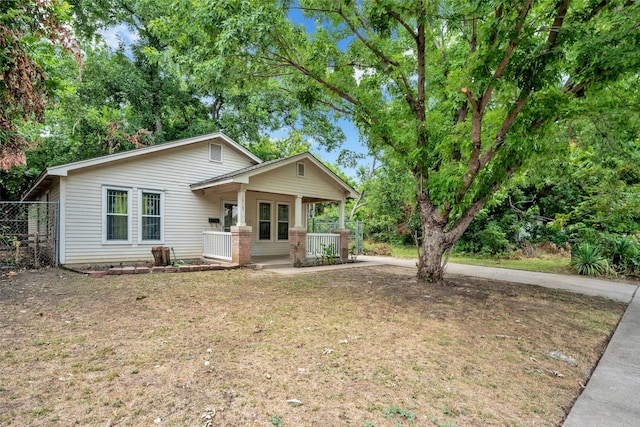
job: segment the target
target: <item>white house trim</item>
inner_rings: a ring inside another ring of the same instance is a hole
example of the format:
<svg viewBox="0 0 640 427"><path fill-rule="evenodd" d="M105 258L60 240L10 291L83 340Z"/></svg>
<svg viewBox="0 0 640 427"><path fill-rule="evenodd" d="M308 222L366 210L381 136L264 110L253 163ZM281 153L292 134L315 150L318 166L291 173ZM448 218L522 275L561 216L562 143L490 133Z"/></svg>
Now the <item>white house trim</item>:
<svg viewBox="0 0 640 427"><path fill-rule="evenodd" d="M297 195L295 200L294 215L294 228L301 228L303 227L302 218L303 218L302 213L302 204L303 196L301 195Z"/></svg>
<svg viewBox="0 0 640 427"><path fill-rule="evenodd" d="M276 242L281 242L289 240L288 231L291 225L291 204L286 202L276 202L274 209L274 217L273 224L275 224L275 238ZM287 206L287 216L286 225L287 223L286 232L286 237L281 239L279 236L279 228L281 222L279 216L279 206Z"/></svg>
<svg viewBox="0 0 640 427"><path fill-rule="evenodd" d="M60 224L57 224L59 232L59 240L58 244L59 254L59 264L66 264L66 177L59 177L59 203L58 207L59 211L58 219Z"/></svg>
<svg viewBox="0 0 640 427"><path fill-rule="evenodd" d="M133 188L129 187L106 185L102 185L102 245L129 245L133 243L132 228L134 218L132 209L133 205L132 201L134 193ZM122 191L127 193L127 240L109 240L107 237L107 195L109 190Z"/></svg>
<svg viewBox="0 0 640 427"><path fill-rule="evenodd" d="M138 242L141 244L164 244L165 232L164 228L166 214L165 209L165 196L164 191L155 189L138 189L138 202L137 204L138 208L137 213L138 235ZM158 194L160 197L159 203L160 215L160 240L155 240L143 239L143 193L152 194Z"/></svg>
<svg viewBox="0 0 640 427"><path fill-rule="evenodd" d="M267 200L258 199L256 202L256 216L257 232L255 236L257 242L275 242L274 233L274 206L275 202L272 200ZM269 239L261 239L260 236L261 231L260 226L262 222L268 222L265 220L260 220L260 204L269 204L269 221L268 219L269 226Z"/></svg>
<svg viewBox="0 0 640 427"><path fill-rule="evenodd" d="M238 212L237 225L242 227L246 226L246 190L243 184L237 194L237 200Z"/></svg>
<svg viewBox="0 0 640 427"><path fill-rule="evenodd" d="M224 159L224 148L222 144L212 142L210 143L209 144L209 161L216 163L223 163ZM219 150L219 159L213 158L213 148L218 146Z"/></svg>

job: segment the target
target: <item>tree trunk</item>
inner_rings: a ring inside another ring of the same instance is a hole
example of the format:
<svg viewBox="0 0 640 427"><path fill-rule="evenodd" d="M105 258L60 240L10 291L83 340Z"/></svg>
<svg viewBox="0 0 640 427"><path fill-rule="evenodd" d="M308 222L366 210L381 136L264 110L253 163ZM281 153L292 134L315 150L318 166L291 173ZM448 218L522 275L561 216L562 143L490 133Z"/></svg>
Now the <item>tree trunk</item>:
<svg viewBox="0 0 640 427"><path fill-rule="evenodd" d="M439 282L443 279L444 273L444 267L442 260L443 255L450 245L446 243L446 235L441 226L432 221L425 223L423 220L422 225L423 238L422 247L418 263L417 281L424 283L426 282L433 283Z"/></svg>
<svg viewBox="0 0 640 427"><path fill-rule="evenodd" d="M423 283L427 282L432 283L439 282L443 279L444 273L444 267L442 263L442 257L444 253L452 244L445 230L447 222L439 210L425 194L418 197L418 203L420 211L422 234L422 250L419 257L418 265L417 280Z"/></svg>
<svg viewBox="0 0 640 427"><path fill-rule="evenodd" d="M434 283L442 281L444 274L444 266L442 259L444 253L456 243L485 204L483 200L476 200L452 225L448 226L448 211L444 216L441 212L440 208L433 204L427 195L421 194L418 198L420 213L422 233L422 251L419 257L417 278L418 282L427 282Z"/></svg>

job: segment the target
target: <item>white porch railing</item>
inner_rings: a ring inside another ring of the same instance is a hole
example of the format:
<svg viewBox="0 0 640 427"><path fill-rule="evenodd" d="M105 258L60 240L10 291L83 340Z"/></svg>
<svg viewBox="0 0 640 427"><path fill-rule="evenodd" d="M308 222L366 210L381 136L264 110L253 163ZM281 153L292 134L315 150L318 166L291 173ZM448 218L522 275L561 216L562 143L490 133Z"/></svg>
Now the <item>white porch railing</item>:
<svg viewBox="0 0 640 427"><path fill-rule="evenodd" d="M229 232L203 231L203 257L216 258L227 260L232 260L232 234Z"/></svg>
<svg viewBox="0 0 640 427"><path fill-rule="evenodd" d="M307 256L312 257L322 255L326 255L339 256L340 252L340 235L331 233L307 233Z"/></svg>

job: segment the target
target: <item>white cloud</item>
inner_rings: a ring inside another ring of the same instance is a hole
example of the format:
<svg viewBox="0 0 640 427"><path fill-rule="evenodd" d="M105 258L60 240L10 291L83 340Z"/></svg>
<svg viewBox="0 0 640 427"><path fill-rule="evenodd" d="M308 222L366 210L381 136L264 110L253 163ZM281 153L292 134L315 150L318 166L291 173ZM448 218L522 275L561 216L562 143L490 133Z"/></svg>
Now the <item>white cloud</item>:
<svg viewBox="0 0 640 427"><path fill-rule="evenodd" d="M99 33L104 39L106 45L113 50L117 50L121 43L125 45L125 50L129 51L130 45L136 43L140 38L137 32L124 23L120 23L120 24L112 26L106 29L99 31Z"/></svg>
<svg viewBox="0 0 640 427"><path fill-rule="evenodd" d="M354 80L355 78L357 84L359 85L362 79L366 76L371 76L375 74L375 69L371 68L364 69L358 68L354 68Z"/></svg>

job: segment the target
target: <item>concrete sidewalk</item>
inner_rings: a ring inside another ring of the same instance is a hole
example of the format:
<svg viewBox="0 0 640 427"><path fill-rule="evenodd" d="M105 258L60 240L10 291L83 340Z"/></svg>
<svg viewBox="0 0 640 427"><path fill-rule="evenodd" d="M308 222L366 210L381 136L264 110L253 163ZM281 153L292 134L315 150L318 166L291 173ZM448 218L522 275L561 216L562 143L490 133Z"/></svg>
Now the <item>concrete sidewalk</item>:
<svg viewBox="0 0 640 427"><path fill-rule="evenodd" d="M586 387L574 405L563 426L568 427L631 427L640 425L640 298L636 294L637 287L633 285L583 277L457 264L448 264L446 274L460 275L492 279L546 287L595 296L600 296L623 302L630 303L609 344ZM412 268L416 268L416 260L400 259L388 257L360 256L359 263L325 267L298 269L290 268L273 270L286 274L292 274L325 270L329 268L361 267L373 265L393 265Z"/></svg>
<svg viewBox="0 0 640 427"><path fill-rule="evenodd" d="M609 344L586 387L574 405L564 424L565 427L617 427L636 426L640 425L640 297L636 294L628 307Z"/></svg>

